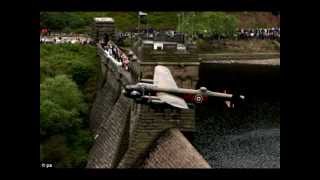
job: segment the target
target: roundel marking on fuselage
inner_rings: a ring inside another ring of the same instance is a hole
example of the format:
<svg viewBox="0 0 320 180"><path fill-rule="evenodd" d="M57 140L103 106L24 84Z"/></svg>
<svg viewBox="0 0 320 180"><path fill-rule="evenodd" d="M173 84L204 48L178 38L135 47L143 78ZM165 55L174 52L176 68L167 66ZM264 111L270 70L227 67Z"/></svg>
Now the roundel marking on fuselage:
<svg viewBox="0 0 320 180"><path fill-rule="evenodd" d="M195 102L200 104L200 102L201 104L203 100L203 96L198 94L194 96L194 100Z"/></svg>

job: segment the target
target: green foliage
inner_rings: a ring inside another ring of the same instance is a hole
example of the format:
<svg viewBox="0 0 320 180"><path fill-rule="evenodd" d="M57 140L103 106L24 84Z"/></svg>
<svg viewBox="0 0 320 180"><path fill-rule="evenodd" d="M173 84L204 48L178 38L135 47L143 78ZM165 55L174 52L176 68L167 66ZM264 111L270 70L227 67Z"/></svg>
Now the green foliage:
<svg viewBox="0 0 320 180"><path fill-rule="evenodd" d="M43 81L47 76L51 77L54 76L54 73L51 68L49 63L45 61L41 61L40 59L40 82L44 82Z"/></svg>
<svg viewBox="0 0 320 180"><path fill-rule="evenodd" d="M53 102L48 100L45 100L41 102L40 109L40 124L42 132L43 135L48 136L59 133L61 133L70 128L75 126L79 126L81 122L79 118L78 117L79 115L76 110L71 110L69 111L64 109L60 106L57 104Z"/></svg>
<svg viewBox="0 0 320 180"><path fill-rule="evenodd" d="M149 27L153 27L153 28L161 30L162 29L174 29L177 27L178 23L178 21L177 12L151 12L149 13L148 14L148 19Z"/></svg>
<svg viewBox="0 0 320 180"><path fill-rule="evenodd" d="M82 95L76 84L70 79L65 75L58 75L53 78L48 78L40 85L41 97L42 98L48 100L50 100L55 103L60 105L61 107L65 109L70 110L76 107L80 109L82 102Z"/></svg>
<svg viewBox="0 0 320 180"><path fill-rule="evenodd" d="M88 129L89 107L93 100L94 94L96 90L96 83L98 61L96 53L96 48L92 46L85 46L77 44L42 44L40 47L40 134L40 161L53 163L55 167L85 167L90 146L92 145L93 138Z"/></svg>
<svg viewBox="0 0 320 180"><path fill-rule="evenodd" d="M54 167L61 168L69 168L73 167L80 168L84 168L87 161L89 148L91 147L93 140L90 133L86 130L77 130L71 133L66 136L60 135L54 135L47 139L44 143L40 145L40 157L41 161L42 161L54 164Z"/></svg>
<svg viewBox="0 0 320 180"><path fill-rule="evenodd" d="M59 74L66 74L71 76L73 80L79 85L77 86L84 87L87 82L89 78L96 75L97 60L96 53L96 48L92 46L85 46L78 44L61 44L57 45L51 44L42 44L40 50L40 76L42 80L44 75L44 77L52 77Z"/></svg>
<svg viewBox="0 0 320 180"><path fill-rule="evenodd" d="M71 67L71 72L73 80L78 84L84 86L87 81L90 77L92 73L92 70L86 67L86 65L82 63L73 63Z"/></svg>
<svg viewBox="0 0 320 180"><path fill-rule="evenodd" d="M65 75L59 75L53 78L47 78L44 82L40 84L40 119L41 129L47 137L48 136L58 133L62 133L71 128L80 127L81 123L81 116L79 115L86 113L87 109L85 102L84 104L83 96L75 83Z"/></svg>
<svg viewBox="0 0 320 180"><path fill-rule="evenodd" d="M124 31L135 30L138 25L138 12L134 11L128 12L40 12L40 27L47 27L54 31L70 32L85 33L90 33L94 17L110 17L114 18L115 22L116 29L120 31ZM145 20L148 22L148 26L158 29L174 29L177 25L177 14L174 12L148 12L147 11L148 15ZM145 25L141 28L146 27Z"/></svg>
<svg viewBox="0 0 320 180"><path fill-rule="evenodd" d="M59 168L73 167L72 166L72 153L68 147L67 146L66 141L64 136L60 135L56 135L51 137L44 143L41 146L42 154L41 152L40 159L44 162L46 162L54 164L54 167Z"/></svg>
<svg viewBox="0 0 320 180"><path fill-rule="evenodd" d="M85 103L83 94L78 88L76 83L66 75L58 75L52 78L48 76L40 85L40 138L41 142L40 149L40 159L45 162L49 162L53 163L55 167L85 167L87 160L88 152L93 140L92 136L87 128L87 124L86 120L88 115L88 105Z"/></svg>
<svg viewBox="0 0 320 180"><path fill-rule="evenodd" d="M79 130L73 132L68 135L67 140L69 146L72 152L72 157L73 165L76 166L84 167L86 164L88 156L88 153L93 142L93 139L91 133L90 134L88 130L83 130L79 129Z"/></svg>
<svg viewBox="0 0 320 180"><path fill-rule="evenodd" d="M178 29L189 34L189 35L202 34L206 37L219 37L217 38L226 37L232 37L235 32L236 32L237 24L237 18L234 16L221 12L202 12L198 13L194 12L188 12L190 13L185 13L183 22L178 26Z"/></svg>
<svg viewBox="0 0 320 180"><path fill-rule="evenodd" d="M74 29L80 27L82 27L88 25L90 22L90 20L81 16L77 15L77 13L61 12L41 12L40 14L40 18L41 22L40 23L40 27L48 27L52 30L55 31L59 31L63 30L65 32L71 32L73 28Z"/></svg>
<svg viewBox="0 0 320 180"><path fill-rule="evenodd" d="M190 33L192 28L191 23L193 20L194 26L198 26L202 31L211 26L214 26L213 34L217 32L220 34L222 29L226 29L228 31L233 29L233 26L249 28L260 27L267 27L278 26L280 23L279 19L273 16L271 12L198 12L184 12L184 25L178 26L178 20L178 14L183 14L180 12L146 12L148 13L147 17L148 27L152 27L156 29L174 29L177 27L179 32L181 27L185 31ZM127 12L40 12L40 27L47 27L55 31L85 33L90 33L94 17L110 17L114 18L117 30L122 31L135 30L138 25L138 12L134 11ZM227 23L221 27L219 27L221 23ZM191 16L195 14L195 18ZM217 24L212 23L217 21ZM147 26L142 25L142 28ZM228 35L230 32L227 32Z"/></svg>

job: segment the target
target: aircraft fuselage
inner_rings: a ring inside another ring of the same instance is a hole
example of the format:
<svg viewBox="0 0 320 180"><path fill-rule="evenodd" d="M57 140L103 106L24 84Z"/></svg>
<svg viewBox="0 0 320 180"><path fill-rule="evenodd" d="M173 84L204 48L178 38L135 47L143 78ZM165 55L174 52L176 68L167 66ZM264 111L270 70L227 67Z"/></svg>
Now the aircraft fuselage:
<svg viewBox="0 0 320 180"><path fill-rule="evenodd" d="M160 104L161 100L157 97L157 93L163 92L177 96L183 99L188 103L193 103L200 104L207 103L210 96L211 97L217 97L222 98L228 100L228 99L232 99L233 95L231 94L222 93L209 91L205 88L201 88L197 90L181 88L170 88L158 87L152 84L143 83L139 83L135 85L127 85L125 89L125 94L126 96L142 102L146 101L153 102L158 101Z"/></svg>

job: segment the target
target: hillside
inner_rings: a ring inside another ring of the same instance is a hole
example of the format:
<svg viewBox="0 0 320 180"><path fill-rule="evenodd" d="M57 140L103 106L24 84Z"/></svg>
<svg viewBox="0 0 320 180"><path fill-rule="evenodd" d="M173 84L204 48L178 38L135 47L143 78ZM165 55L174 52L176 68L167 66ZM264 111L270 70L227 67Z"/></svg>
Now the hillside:
<svg viewBox="0 0 320 180"><path fill-rule="evenodd" d="M281 17L272 15L272 13L268 12L231 12L227 13L236 16L238 20L238 28L247 28L266 27L279 27L280 25L280 18Z"/></svg>
<svg viewBox="0 0 320 180"><path fill-rule="evenodd" d="M72 32L86 33L90 32L92 23L94 17L113 17L115 20L116 27L118 31L130 31L136 29L138 22L138 16L136 11L132 11L128 12L40 12L40 27L47 27L53 31ZM234 16L238 19L238 24L237 22L239 28L244 27L244 28L255 27L267 27L276 26L280 25L280 18L274 15L270 12L226 12L226 14ZM157 29L176 29L178 24L178 13L182 12L175 12L148 12L148 26ZM189 12L185 12L186 15Z"/></svg>

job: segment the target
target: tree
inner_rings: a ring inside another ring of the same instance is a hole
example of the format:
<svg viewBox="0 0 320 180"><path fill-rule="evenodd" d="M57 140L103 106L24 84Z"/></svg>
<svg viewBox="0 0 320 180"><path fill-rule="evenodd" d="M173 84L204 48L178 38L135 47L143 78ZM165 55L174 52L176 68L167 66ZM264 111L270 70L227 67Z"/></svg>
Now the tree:
<svg viewBox="0 0 320 180"><path fill-rule="evenodd" d="M89 148L92 146L93 139L88 131L78 130L71 133L66 136L60 135L54 135L48 138L44 143L40 145L40 160L46 162L54 164L54 167L63 168L69 167L80 168L84 168L87 162Z"/></svg>
<svg viewBox="0 0 320 180"><path fill-rule="evenodd" d="M84 168L87 162L88 153L93 141L93 137L88 128L88 107L86 102L91 103L84 98L90 93L95 92L95 83L97 59L95 47L70 44L53 45L49 44L43 44L40 49L40 73L41 77L40 86L40 158L42 162L54 163L54 167L71 167Z"/></svg>
<svg viewBox="0 0 320 180"><path fill-rule="evenodd" d="M71 78L66 75L58 75L52 78L48 77L40 84L40 139L41 143L40 148L40 160L48 162L53 162L56 167L85 167L89 149L92 144L92 136L88 129L84 127L86 126L84 121L87 117L87 106L84 102L84 98L77 85Z"/></svg>
<svg viewBox="0 0 320 180"><path fill-rule="evenodd" d="M96 48L91 46L83 46L79 44L61 44L57 45L51 44L42 44L40 50L40 70L41 83L44 77L52 77L59 74L65 74L70 75L80 88L84 87L89 79L95 75L97 70L96 69L97 63Z"/></svg>
<svg viewBox="0 0 320 180"><path fill-rule="evenodd" d="M81 115L86 113L87 109L83 96L75 83L69 78L65 75L59 75L52 78L46 78L40 86L40 117L41 131L47 136L58 133L62 133L71 128L76 128L80 126L82 122Z"/></svg>
<svg viewBox="0 0 320 180"><path fill-rule="evenodd" d="M61 168L72 167L72 153L68 147L67 146L66 141L64 136L60 135L56 135L51 137L45 142L40 146L41 153L40 155L40 159L45 162L51 163L55 166L53 167Z"/></svg>
<svg viewBox="0 0 320 180"><path fill-rule="evenodd" d="M85 167L87 162L88 154L88 153L93 142L93 139L91 133L87 130L83 130L79 129L79 130L74 131L67 136L67 142L68 146L72 152L72 157L71 155L72 161L72 163L74 167Z"/></svg>
<svg viewBox="0 0 320 180"><path fill-rule="evenodd" d="M94 73L92 69L89 68L87 64L80 62L74 62L71 66L71 70L72 78L79 86L84 87L85 84L88 80L93 74Z"/></svg>
<svg viewBox="0 0 320 180"><path fill-rule="evenodd" d="M181 25L182 26L177 29L183 29L185 33L189 34L190 35L197 34L201 34L205 36L203 37L212 37L219 38L224 37L229 38L227 37L232 37L233 35L236 31L237 23L237 19L236 17L231 15L227 15L226 13L218 12L202 12L198 13L194 12L190 12L188 13L187 13L185 18Z"/></svg>

